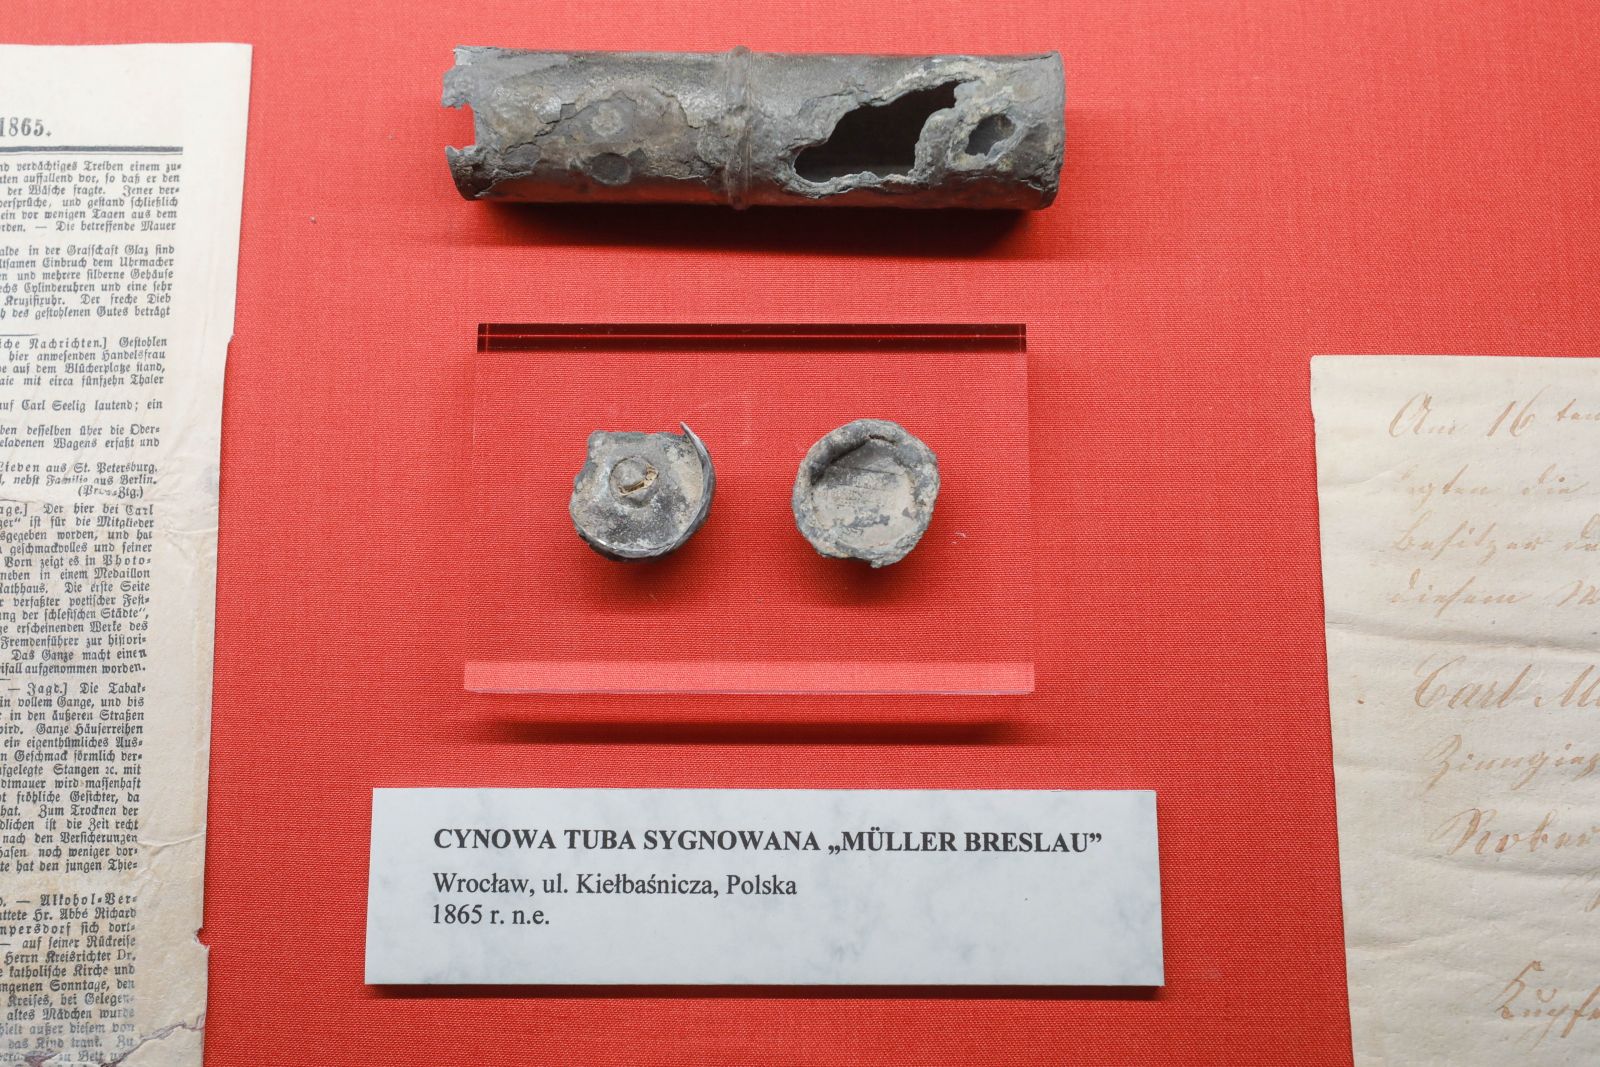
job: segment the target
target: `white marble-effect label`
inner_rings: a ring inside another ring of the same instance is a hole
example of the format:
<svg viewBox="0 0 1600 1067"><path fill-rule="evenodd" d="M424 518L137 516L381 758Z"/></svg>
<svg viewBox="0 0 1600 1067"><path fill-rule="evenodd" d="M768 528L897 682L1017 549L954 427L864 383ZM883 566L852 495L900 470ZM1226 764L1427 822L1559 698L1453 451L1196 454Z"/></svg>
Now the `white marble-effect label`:
<svg viewBox="0 0 1600 1067"><path fill-rule="evenodd" d="M573 789L382 789L374 790L366 958L368 984L1041 985L1160 986L1163 980L1155 794L1147 791L992 791Z"/></svg>

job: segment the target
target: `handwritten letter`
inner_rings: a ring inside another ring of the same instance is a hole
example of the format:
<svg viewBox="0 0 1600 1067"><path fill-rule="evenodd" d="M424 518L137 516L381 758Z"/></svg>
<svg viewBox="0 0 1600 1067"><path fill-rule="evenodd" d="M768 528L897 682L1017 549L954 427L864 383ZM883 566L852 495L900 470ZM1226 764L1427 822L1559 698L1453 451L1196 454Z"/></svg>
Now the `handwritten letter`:
<svg viewBox="0 0 1600 1067"><path fill-rule="evenodd" d="M1600 360L1416 357L1319 357L1313 368L1331 710L1354 1049L1358 1064L1600 1064Z"/></svg>

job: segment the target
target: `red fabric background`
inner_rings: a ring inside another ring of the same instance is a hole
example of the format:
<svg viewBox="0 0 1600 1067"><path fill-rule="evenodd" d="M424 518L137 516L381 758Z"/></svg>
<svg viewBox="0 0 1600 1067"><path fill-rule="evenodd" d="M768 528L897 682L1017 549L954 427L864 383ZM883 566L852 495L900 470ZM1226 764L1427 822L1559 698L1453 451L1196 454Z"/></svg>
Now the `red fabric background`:
<svg viewBox="0 0 1600 1067"><path fill-rule="evenodd" d="M1326 705L1307 358L1317 352L1595 354L1600 323L1596 46L1600 5L1523 0L1088 0L511 3L138 2L10 2L1 33L14 42L240 39L256 45L237 325L226 394L206 936L212 948L210 1064L1340 1064L1349 1052ZM916 725L949 699L487 697L461 691L470 520L471 343L480 320L1013 320L1029 324L1039 691L982 703L983 721ZM1157 994L840 994L559 990L382 991L361 984L369 794L374 785L1141 787L1160 791L1168 986ZM457 200L441 147L469 140L468 116L437 107L454 43L570 48L1063 52L1069 78L1069 146L1059 205L1019 221L911 214L507 211ZM854 709L855 726L807 726L823 715Z"/></svg>

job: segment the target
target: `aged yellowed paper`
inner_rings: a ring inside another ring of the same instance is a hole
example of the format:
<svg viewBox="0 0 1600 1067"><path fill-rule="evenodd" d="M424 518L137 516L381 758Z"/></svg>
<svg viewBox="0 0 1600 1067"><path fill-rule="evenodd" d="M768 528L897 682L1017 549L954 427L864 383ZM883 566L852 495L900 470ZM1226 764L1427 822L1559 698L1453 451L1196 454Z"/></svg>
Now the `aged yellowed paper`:
<svg viewBox="0 0 1600 1067"><path fill-rule="evenodd" d="M250 56L244 45L0 48L0 989L0 1063L159 1065L201 1063L207 952L195 937L201 921L218 507L219 426L225 357L233 321Z"/></svg>
<svg viewBox="0 0 1600 1067"><path fill-rule="evenodd" d="M1334 757L1354 1049L1357 1063L1479 1065L1600 1063L1600 361L1585 359L1421 357L1318 357L1312 367Z"/></svg>

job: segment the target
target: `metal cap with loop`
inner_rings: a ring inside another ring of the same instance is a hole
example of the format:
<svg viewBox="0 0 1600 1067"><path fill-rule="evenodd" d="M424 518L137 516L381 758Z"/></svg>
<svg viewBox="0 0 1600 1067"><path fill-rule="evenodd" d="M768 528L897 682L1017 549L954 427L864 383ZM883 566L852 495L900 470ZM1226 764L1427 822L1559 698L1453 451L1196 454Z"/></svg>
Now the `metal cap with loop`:
<svg viewBox="0 0 1600 1067"><path fill-rule="evenodd" d="M705 446L687 425L680 423L683 434L599 431L590 434L586 462L575 478L569 509L577 533L594 551L614 560L636 560L666 555L682 546L707 520L715 485L714 468Z"/></svg>

